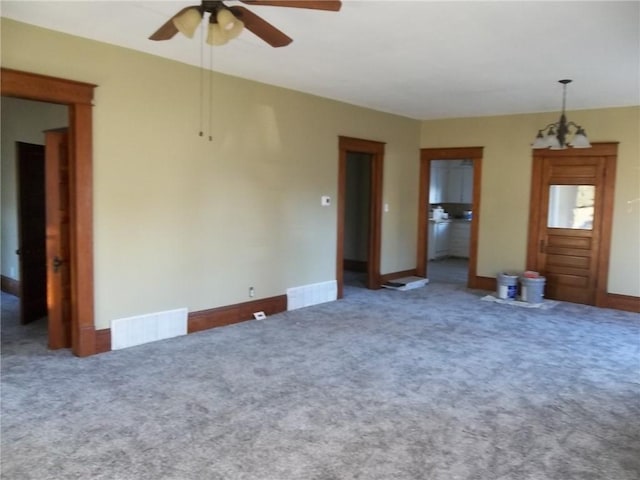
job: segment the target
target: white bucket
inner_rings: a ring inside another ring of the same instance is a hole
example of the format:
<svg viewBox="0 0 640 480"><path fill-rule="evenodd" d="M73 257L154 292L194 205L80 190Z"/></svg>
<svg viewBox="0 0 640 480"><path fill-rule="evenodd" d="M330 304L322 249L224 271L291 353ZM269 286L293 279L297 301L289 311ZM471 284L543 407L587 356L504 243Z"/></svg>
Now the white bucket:
<svg viewBox="0 0 640 480"><path fill-rule="evenodd" d="M503 299L514 300L517 295L518 279L518 275L513 275L506 273L499 273L497 276L497 292L498 298Z"/></svg>

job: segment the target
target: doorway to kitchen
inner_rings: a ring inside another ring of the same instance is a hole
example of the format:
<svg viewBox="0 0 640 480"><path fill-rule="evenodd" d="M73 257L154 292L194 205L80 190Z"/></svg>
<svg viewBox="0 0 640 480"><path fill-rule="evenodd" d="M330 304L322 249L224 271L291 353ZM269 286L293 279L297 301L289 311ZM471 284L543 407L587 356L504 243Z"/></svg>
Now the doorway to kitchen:
<svg viewBox="0 0 640 480"><path fill-rule="evenodd" d="M477 245L479 218L482 147L421 149L420 190L420 202L419 207L417 269L418 275L428 277L430 282L454 283L473 288L477 285Z"/></svg>

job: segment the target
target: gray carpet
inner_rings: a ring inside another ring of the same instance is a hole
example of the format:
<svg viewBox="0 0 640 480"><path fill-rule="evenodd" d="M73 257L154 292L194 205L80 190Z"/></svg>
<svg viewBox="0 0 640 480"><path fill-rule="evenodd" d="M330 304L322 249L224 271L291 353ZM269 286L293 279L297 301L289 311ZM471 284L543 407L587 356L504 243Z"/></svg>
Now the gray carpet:
<svg viewBox="0 0 640 480"><path fill-rule="evenodd" d="M2 479L207 479L278 480L399 479L460 480L482 479L547 480L640 479L640 320L635 314L562 303L549 311L517 308L479 300L487 292L473 292L452 284L432 284L420 289L401 292L384 289L376 292L348 287L344 300L226 327L82 359L75 358L66 351L46 351L44 325L22 327L15 325L15 299L3 295L2 370Z"/></svg>

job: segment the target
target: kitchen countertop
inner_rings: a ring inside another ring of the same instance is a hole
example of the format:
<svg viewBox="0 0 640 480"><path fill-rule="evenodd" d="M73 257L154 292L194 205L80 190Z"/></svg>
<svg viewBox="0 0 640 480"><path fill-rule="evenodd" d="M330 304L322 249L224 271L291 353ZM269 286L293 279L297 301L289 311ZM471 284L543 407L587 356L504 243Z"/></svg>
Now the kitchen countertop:
<svg viewBox="0 0 640 480"><path fill-rule="evenodd" d="M436 223L453 223L451 222L460 223L470 223L471 219L458 218L454 218L435 220L431 218L428 218L429 222Z"/></svg>

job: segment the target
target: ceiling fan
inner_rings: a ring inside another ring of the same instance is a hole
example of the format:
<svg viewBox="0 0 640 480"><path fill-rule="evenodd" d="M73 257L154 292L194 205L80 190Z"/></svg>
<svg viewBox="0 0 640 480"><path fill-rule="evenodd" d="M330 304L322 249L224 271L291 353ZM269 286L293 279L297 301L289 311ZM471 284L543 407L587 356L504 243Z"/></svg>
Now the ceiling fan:
<svg viewBox="0 0 640 480"><path fill-rule="evenodd" d="M152 40L161 41L170 39L180 31L191 39L206 13L210 13L209 20L207 43L211 45L221 45L240 34L244 27L273 47L284 47L293 41L290 37L248 9L242 6L233 6L227 7L222 0L202 0L201 5L188 6L178 12L148 38ZM239 0L243 3L253 6L270 6L287 7L334 11L339 11L341 7L341 1L337 0Z"/></svg>

